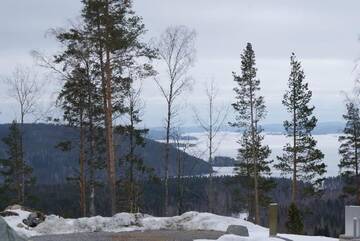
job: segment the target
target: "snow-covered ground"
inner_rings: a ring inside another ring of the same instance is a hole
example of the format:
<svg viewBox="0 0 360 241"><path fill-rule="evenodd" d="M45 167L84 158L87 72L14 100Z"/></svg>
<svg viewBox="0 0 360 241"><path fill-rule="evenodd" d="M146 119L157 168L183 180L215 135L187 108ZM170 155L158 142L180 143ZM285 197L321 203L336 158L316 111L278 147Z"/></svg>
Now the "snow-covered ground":
<svg viewBox="0 0 360 241"><path fill-rule="evenodd" d="M325 155L324 160L327 166L327 176L337 176L339 171L338 165L340 158L338 152L339 143L338 140L338 134L326 134L322 135L313 135L318 142L318 147ZM237 142L240 138L242 134L235 132L219 132L214 142L217 147L216 156L227 156L235 158L237 154L237 150L240 146ZM192 144L196 144L187 148L186 151L190 154L206 160L208 159L207 148L208 144L206 136L206 133L184 133L184 136L192 136L197 138L199 140L194 140L188 141ZM282 155L282 149L287 141L287 137L279 134L265 134L264 144L268 144L272 152L270 158L276 162L276 156ZM218 175L227 174L231 175L232 171L232 168L217 168ZM272 171L274 176L281 176L278 171L273 169Z"/></svg>
<svg viewBox="0 0 360 241"><path fill-rule="evenodd" d="M9 225L21 234L28 237L40 235L53 234L79 233L84 232L106 231L111 232L121 232L139 230L158 230L162 229L179 230L208 230L225 231L229 225L241 225L246 226L249 232L249 237L242 237L234 235L225 235L219 238L218 241L261 241L284 240L277 238L269 238L268 229L254 224L239 218L221 216L208 213L188 212L180 216L168 217L155 217L147 215L139 214L120 213L110 217L103 217L99 216L87 218L71 219L65 219L61 217L53 215L47 216L44 222L34 228L27 228L22 224L22 220L28 216L29 212L18 210L10 210L19 214L19 216L10 216L5 218ZM280 237L289 239L295 241L333 241L338 240L332 238L279 234Z"/></svg>

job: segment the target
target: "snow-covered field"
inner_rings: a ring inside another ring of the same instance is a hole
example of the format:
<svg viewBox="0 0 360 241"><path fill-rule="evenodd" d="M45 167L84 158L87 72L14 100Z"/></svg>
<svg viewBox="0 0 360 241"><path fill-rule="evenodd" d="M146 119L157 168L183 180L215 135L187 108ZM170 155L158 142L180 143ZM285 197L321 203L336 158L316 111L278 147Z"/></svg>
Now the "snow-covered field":
<svg viewBox="0 0 360 241"><path fill-rule="evenodd" d="M339 159L338 149L339 145L338 138L339 134L327 134L323 135L313 135L318 142L318 147L325 155L324 160L327 166L327 176L337 176L339 171L338 167ZM239 146L237 142L241 135L240 133L232 132L220 132L214 142L217 147L216 156L227 156L235 158L237 154L237 150ZM192 144L197 144L186 149L188 153L206 160L208 159L207 149L208 141L207 143L206 133L186 133L183 135L196 137L199 140L193 141L188 141ZM266 134L265 136L264 143L268 145L272 151L270 159L271 157L276 163L276 156L281 155L283 147L287 141L287 137L283 135ZM232 168L225 167L227 168L216 168L218 175L228 174L232 174ZM280 176L280 174L277 170L273 170L273 176Z"/></svg>
<svg viewBox="0 0 360 241"><path fill-rule="evenodd" d="M249 232L249 237L242 237L234 235L225 235L219 238L218 241L268 241L289 239L293 241L334 241L338 239L322 237L306 236L279 234L279 238L269 238L268 229L254 224L239 218L221 216L208 213L188 212L180 216L168 217L155 217L147 215L139 214L120 213L110 217L103 217L99 216L87 218L71 219L65 219L61 217L53 215L47 216L44 222L34 228L27 228L22 224L22 220L28 216L29 212L18 210L10 210L18 213L20 216L14 216L4 217L9 225L21 234L28 237L41 235L54 234L79 233L84 232L106 231L111 232L121 232L139 230L158 230L162 229L179 230L206 230L225 231L229 225L241 225L246 226Z"/></svg>

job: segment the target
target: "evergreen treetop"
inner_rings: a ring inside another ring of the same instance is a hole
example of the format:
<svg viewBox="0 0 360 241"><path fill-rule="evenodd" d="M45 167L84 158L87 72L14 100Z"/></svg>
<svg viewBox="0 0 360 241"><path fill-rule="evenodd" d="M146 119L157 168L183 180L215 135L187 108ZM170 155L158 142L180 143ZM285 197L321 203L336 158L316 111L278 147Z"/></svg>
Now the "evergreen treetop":
<svg viewBox="0 0 360 241"><path fill-rule="evenodd" d="M355 175L359 175L359 168L360 134L360 115L359 108L352 102L346 104L347 113L343 115L344 120L346 121L346 125L343 131L343 135L339 136L339 141L341 144L339 148L339 153L341 156L339 167L342 171L344 173Z"/></svg>
<svg viewBox="0 0 360 241"><path fill-rule="evenodd" d="M233 108L237 113L236 117L236 122L230 124L233 126L238 127L249 127L254 128L257 123L264 118L266 113L265 109L265 105L263 96L257 95L260 90L260 80L256 78L257 71L255 58L255 54L252 47L251 43L247 43L247 45L244 51L241 55L241 75L237 75L234 71L233 73L234 81L238 82L237 83L237 87L233 89L236 94L235 98L236 102L232 104ZM254 123L250 123L252 118ZM253 127L250 126L253 124Z"/></svg>

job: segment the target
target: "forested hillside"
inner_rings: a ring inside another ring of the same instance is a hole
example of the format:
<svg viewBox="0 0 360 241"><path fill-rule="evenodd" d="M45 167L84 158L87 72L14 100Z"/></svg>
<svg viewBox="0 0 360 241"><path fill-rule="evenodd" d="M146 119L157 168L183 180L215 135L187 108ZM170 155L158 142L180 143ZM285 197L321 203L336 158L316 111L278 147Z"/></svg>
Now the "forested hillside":
<svg viewBox="0 0 360 241"><path fill-rule="evenodd" d="M78 161L78 148L75 144L71 151L63 151L56 147L60 142L71 141L75 143L78 138L78 134L77 129L65 126L42 124L25 124L24 134L25 159L34 170L34 174L38 184L58 184L65 183L67 178L75 175L79 166ZM146 143L145 147L138 146L136 152L142 156L146 166L154 168L157 176L161 176L163 173L162 164L163 166L163 152L164 144L146 138ZM181 152L184 163L184 175L194 175L208 173L211 169L210 165L206 162L202 160L189 155L171 147L170 152L170 167L169 169L170 175L176 175L176 160L177 152ZM122 157L124 149L121 146L126 142L126 138L122 137L118 135L116 139L117 143L117 157ZM9 125L3 123L0 127L0 139L4 138L9 133ZM0 158L6 158L6 148L2 140L0 143ZM105 170L100 170L99 176L105 176Z"/></svg>

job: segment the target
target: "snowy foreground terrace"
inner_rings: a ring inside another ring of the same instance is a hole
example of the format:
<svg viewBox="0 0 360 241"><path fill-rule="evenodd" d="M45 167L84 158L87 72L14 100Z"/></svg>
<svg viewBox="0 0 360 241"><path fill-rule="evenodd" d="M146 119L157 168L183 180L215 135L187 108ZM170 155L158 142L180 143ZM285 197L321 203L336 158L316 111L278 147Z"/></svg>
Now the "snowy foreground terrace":
<svg viewBox="0 0 360 241"><path fill-rule="evenodd" d="M270 238L268 229L238 218L220 216L208 213L188 212L180 216L168 217L155 217L147 215L139 214L120 213L110 217L103 217L99 216L87 218L71 219L65 219L61 217L53 215L47 216L45 221L34 228L28 228L22 224L22 220L28 216L29 212L17 209L12 211L18 213L20 216L11 216L5 217L6 222L15 230L20 234L28 237L55 234L62 234L88 232L122 232L138 230L158 230L162 229L175 230L205 230L226 231L229 225L241 225L246 226L249 232L249 237L244 237L227 234L220 237L218 241L263 241L272 240L315 241L334 241L338 239L324 237L304 236L283 234Z"/></svg>

